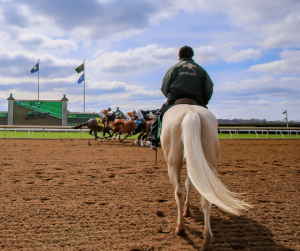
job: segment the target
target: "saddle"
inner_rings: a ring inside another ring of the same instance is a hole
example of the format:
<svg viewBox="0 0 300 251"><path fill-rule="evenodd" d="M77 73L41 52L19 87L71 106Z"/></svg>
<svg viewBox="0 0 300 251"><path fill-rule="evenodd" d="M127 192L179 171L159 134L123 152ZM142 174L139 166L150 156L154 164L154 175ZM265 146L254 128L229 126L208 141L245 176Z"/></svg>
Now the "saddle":
<svg viewBox="0 0 300 251"><path fill-rule="evenodd" d="M174 103L174 105L184 104L193 105L198 105L197 102L191 99L187 98L180 98L182 99L177 99Z"/></svg>
<svg viewBox="0 0 300 251"><path fill-rule="evenodd" d="M97 124L99 126L104 127L105 120L103 120L100 118L96 118Z"/></svg>

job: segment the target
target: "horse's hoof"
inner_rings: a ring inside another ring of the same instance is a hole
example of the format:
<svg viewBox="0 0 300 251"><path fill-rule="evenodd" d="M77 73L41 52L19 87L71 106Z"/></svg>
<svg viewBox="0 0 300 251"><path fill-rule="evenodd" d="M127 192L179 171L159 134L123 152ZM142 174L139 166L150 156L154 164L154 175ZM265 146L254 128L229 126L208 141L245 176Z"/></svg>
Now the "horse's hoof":
<svg viewBox="0 0 300 251"><path fill-rule="evenodd" d="M189 210L185 210L183 216L186 217L192 217L192 214L190 210L188 209Z"/></svg>
<svg viewBox="0 0 300 251"><path fill-rule="evenodd" d="M181 230L177 227L175 231L175 234L181 236L186 236L186 233L184 229L181 229Z"/></svg>
<svg viewBox="0 0 300 251"><path fill-rule="evenodd" d="M212 244L210 243L211 244L203 243L201 249L201 251L213 251L214 250Z"/></svg>

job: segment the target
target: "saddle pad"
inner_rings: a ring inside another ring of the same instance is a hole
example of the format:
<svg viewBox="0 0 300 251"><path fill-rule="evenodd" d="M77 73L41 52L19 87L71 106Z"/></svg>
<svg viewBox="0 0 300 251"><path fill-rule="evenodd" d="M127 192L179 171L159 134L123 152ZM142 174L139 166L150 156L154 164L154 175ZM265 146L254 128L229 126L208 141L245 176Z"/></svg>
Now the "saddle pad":
<svg viewBox="0 0 300 251"><path fill-rule="evenodd" d="M161 135L162 127L162 121L160 117L158 119L158 126L157 139L159 139Z"/></svg>
<svg viewBox="0 0 300 251"><path fill-rule="evenodd" d="M96 119L98 126L104 127L104 123L103 125L102 120L101 118L96 118Z"/></svg>
<svg viewBox="0 0 300 251"><path fill-rule="evenodd" d="M166 107L161 111L161 113L158 118L158 125L157 138L159 139L161 135L162 126L162 122L164 114L168 111L167 110L174 106L175 105L170 105Z"/></svg>

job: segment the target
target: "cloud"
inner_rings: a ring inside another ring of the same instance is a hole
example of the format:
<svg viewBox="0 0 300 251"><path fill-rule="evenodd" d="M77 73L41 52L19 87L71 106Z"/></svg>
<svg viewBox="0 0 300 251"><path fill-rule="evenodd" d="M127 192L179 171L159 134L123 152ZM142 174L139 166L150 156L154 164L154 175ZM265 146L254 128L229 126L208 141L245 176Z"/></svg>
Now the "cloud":
<svg viewBox="0 0 300 251"><path fill-rule="evenodd" d="M220 56L220 54L216 48L212 46L203 46L201 47L195 48L193 49L195 54L194 58L197 63L202 64L209 64L217 62Z"/></svg>
<svg viewBox="0 0 300 251"><path fill-rule="evenodd" d="M89 86L90 89L109 90L116 92L114 91L118 90L128 92L133 92L135 91L144 89L145 87L134 85L129 85L123 82L113 81L112 82L108 81L99 81L97 82L92 82Z"/></svg>
<svg viewBox="0 0 300 251"><path fill-rule="evenodd" d="M281 96L290 96L290 98L295 98L300 97L300 90L297 84L291 83L285 78L278 80L270 76L264 76L257 79L249 79L243 80L239 82L233 81L227 81L223 83L219 84L215 87L215 94L219 97L223 97L224 99L243 100L246 98L250 99L259 99L264 95L276 97Z"/></svg>
<svg viewBox="0 0 300 251"><path fill-rule="evenodd" d="M178 48L171 47L169 48L161 48L157 45L152 44L144 47L139 47L133 50L130 49L124 52L115 51L111 52L98 51L94 56L94 60L93 64L98 66L101 71L110 72L120 73L125 72L136 72L141 71L148 70L152 68L158 68L162 67L167 70L167 68L175 64L178 60ZM218 52L214 47L208 46L202 46L204 47L194 48L195 54L195 58L196 62L203 63L209 63L217 61L218 57Z"/></svg>
<svg viewBox="0 0 300 251"><path fill-rule="evenodd" d="M33 0L25 0L20 3L17 1L10 1L5 3L3 12L4 24L31 31L38 29L42 29L47 26L46 34L51 35L66 33L78 39L103 39L106 37L120 36L118 35L126 36L127 34L135 34L140 31L149 26L148 18L151 13L156 12L159 6L154 4L149 1L128 0L122 1L97 1L93 0L85 2L80 1L66 0L62 2L47 0L43 1ZM51 28L48 27L50 23Z"/></svg>
<svg viewBox="0 0 300 251"><path fill-rule="evenodd" d="M281 47L282 48L300 48L298 34L300 23L300 1L290 0L282 1L264 0L260 1L244 0L243 1L237 0L226 1L220 0L203 0L195 2L192 4L193 10L189 10L187 7L183 7L188 11L200 11L208 13L224 13L226 14L231 25L235 27L239 27L253 35L259 37L258 45L266 49ZM173 4L177 4L179 8L183 4L176 1Z"/></svg>
<svg viewBox="0 0 300 251"><path fill-rule="evenodd" d="M49 54L41 54L39 55L33 52L19 51L10 52L4 51L0 52L0 61L6 63L0 66L0 74L6 77L18 77L31 76L30 71L38 61L40 58L40 73L42 73L41 78L50 77L62 77L70 76L70 73L75 73L74 69L83 62L79 60L69 59L65 59Z"/></svg>
<svg viewBox="0 0 300 251"><path fill-rule="evenodd" d="M234 53L225 58L226 62L231 62L235 63L242 62L246 60L253 59L257 59L261 57L262 55L262 54L259 49L255 49L251 48L249 49L241 50L241 51Z"/></svg>
<svg viewBox="0 0 300 251"><path fill-rule="evenodd" d="M23 33L25 34L21 34L18 40L18 44L22 46L24 49L28 49L32 51L39 51L55 53L67 53L71 51L71 50L75 50L79 48L78 47L75 42L69 40L63 39L53 39L41 34L37 34Z"/></svg>
<svg viewBox="0 0 300 251"><path fill-rule="evenodd" d="M249 69L250 72L259 72L273 74L299 74L300 70L300 63L299 59L300 55L300 51L298 50L284 50L284 51L280 53L281 60L277 60L272 62L255 65L251 66Z"/></svg>
<svg viewBox="0 0 300 251"><path fill-rule="evenodd" d="M121 52L117 51L100 53L98 52L95 54L99 57L96 59L94 64L98 66L101 71L112 72L134 72L147 69L150 67L158 67L165 63L171 64L176 62L178 52L176 48L171 48L163 49L165 48L160 48L156 45L148 45L148 46L137 48L133 50L129 49L125 52Z"/></svg>

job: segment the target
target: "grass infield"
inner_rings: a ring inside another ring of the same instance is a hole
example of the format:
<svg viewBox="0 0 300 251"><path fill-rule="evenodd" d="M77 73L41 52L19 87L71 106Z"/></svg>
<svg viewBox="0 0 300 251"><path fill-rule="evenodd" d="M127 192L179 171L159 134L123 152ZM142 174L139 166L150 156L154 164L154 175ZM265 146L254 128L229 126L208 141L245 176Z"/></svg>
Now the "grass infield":
<svg viewBox="0 0 300 251"><path fill-rule="evenodd" d="M41 138L50 139L69 139L67 138L74 139L89 139L94 138L86 131L82 131L80 134L80 131L62 131L58 132L54 131L45 131L43 136L43 132L29 131L5 131L5 136L3 129L0 133L0 138L20 138L43 139ZM239 138L240 139L266 139L268 138L266 133L262 134L257 134L239 133L238 135L235 133L230 134L228 133L219 134L219 139L231 139L229 138L235 139ZM269 139L297 139L297 135L295 134L290 135L286 134L282 134L278 133L279 134L269 134ZM129 139L136 139L139 134L135 135L127 138ZM102 138L103 136L101 131L98 136ZM108 136L108 134L105 135Z"/></svg>

